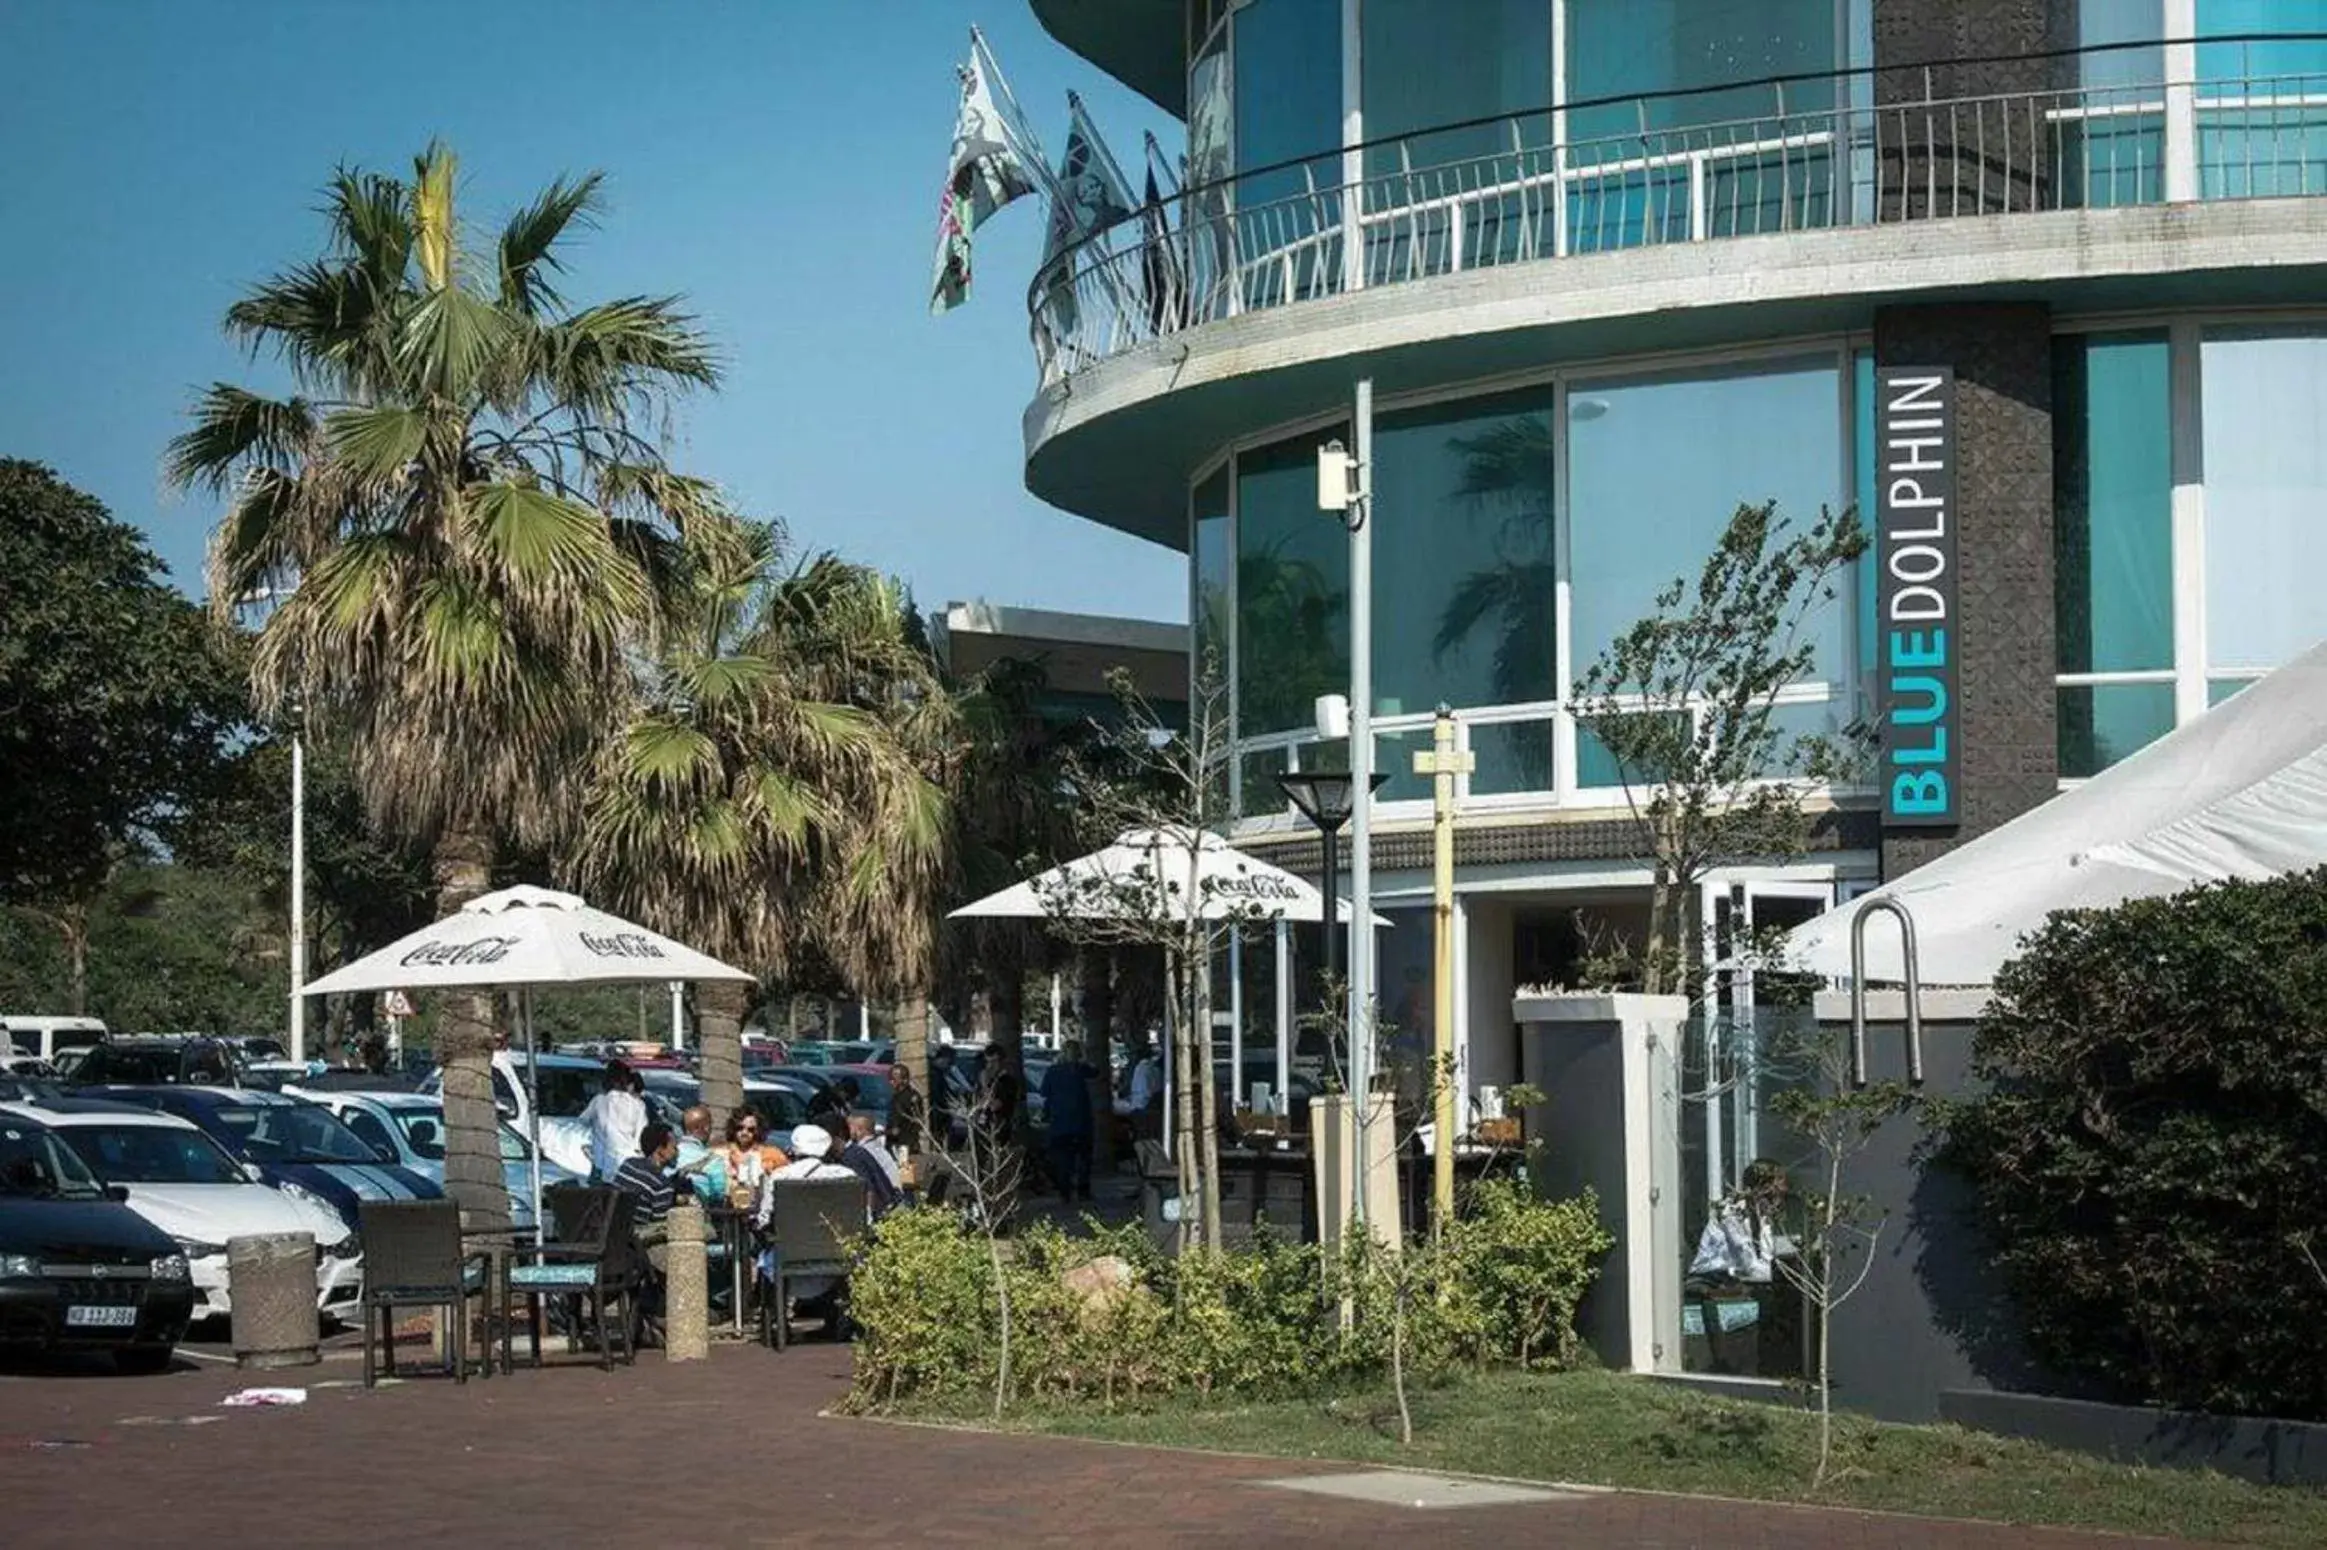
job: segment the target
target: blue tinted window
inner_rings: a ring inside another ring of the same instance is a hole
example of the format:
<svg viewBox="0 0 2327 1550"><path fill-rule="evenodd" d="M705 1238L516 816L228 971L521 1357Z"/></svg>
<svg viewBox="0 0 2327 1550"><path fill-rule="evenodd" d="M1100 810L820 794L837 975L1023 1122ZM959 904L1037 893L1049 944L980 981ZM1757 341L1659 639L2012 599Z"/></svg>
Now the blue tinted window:
<svg viewBox="0 0 2327 1550"><path fill-rule="evenodd" d="M1653 611L1657 593L1683 574L1694 575L1713 551L1739 506L1773 501L1796 532L1845 501L1838 365L1822 360L1786 365L1757 364L1724 372L1613 383L1581 382L1569 395L1570 587L1574 610L1572 675L1578 677L1626 630ZM1846 678L1846 604L1839 598L1815 610L1808 622L1820 677Z"/></svg>
<svg viewBox="0 0 2327 1550"><path fill-rule="evenodd" d="M1831 80L1766 84L1774 77L1836 70L1840 15L1836 0L1759 0L1754 4L1706 4L1699 0L1564 0L1567 10L1567 101L1580 105L1569 114L1570 135L1581 139L1770 117L1782 107L1789 113L1820 112L1836 104ZM1598 103L1609 98L1641 100Z"/></svg>
<svg viewBox="0 0 2327 1550"><path fill-rule="evenodd" d="M1312 726L1315 697L1348 690L1348 535L1341 523L1317 507L1316 451L1328 439L1348 440L1347 429L1336 427L1239 455L1237 465L1238 736L1248 737ZM1246 796L1251 800L1253 779L1246 773Z"/></svg>
<svg viewBox="0 0 2327 1550"><path fill-rule="evenodd" d="M2320 602L2317 561L2327 529L2327 337L2210 330L2202 345L2203 440L2207 662L2211 672L2269 669L2281 665L2327 635L2327 607Z"/></svg>
<svg viewBox="0 0 2327 1550"><path fill-rule="evenodd" d="M1193 531L1191 545L1193 592L1191 608L1195 653L1192 668L1199 678L1207 672L1219 674L1223 684L1231 670L1229 626L1233 600L1231 590L1233 556L1230 549L1229 514L1229 473L1225 465L1197 486L1193 495Z"/></svg>
<svg viewBox="0 0 2327 1550"><path fill-rule="evenodd" d="M1374 681L1378 714L1425 713L1442 701L1458 708L1555 699L1553 393L1549 387L1378 416L1375 438L1374 609Z"/></svg>
<svg viewBox="0 0 2327 1550"><path fill-rule="evenodd" d="M1456 6L1441 0L1367 0L1362 9L1363 107L1367 142L1406 137L1404 162L1398 145L1378 147L1368 155L1368 175L1500 154L1548 143L1552 95L1552 0L1467 0ZM1430 135L1419 131L1500 115L1528 115L1522 120Z"/></svg>
<svg viewBox="0 0 2327 1550"><path fill-rule="evenodd" d="M2061 673L2170 669L2174 662L2170 394L2167 341L2154 335L2061 337L2054 347L2056 618Z"/></svg>
<svg viewBox="0 0 2327 1550"><path fill-rule="evenodd" d="M1232 46L1235 101L1235 163L1240 174L1290 161L1308 161L1320 187L1338 186L1342 109L1340 0L1256 0L1234 13ZM1308 191L1302 167L1293 167L1239 183L1239 208Z"/></svg>

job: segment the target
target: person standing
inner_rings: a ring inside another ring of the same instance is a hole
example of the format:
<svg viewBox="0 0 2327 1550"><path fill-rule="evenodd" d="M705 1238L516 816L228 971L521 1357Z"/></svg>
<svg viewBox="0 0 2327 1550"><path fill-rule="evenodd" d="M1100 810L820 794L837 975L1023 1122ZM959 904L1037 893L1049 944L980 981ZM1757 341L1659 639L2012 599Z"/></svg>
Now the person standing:
<svg viewBox="0 0 2327 1550"><path fill-rule="evenodd" d="M1051 1176L1064 1201L1089 1200L1094 1117L1090 1093L1091 1072L1084 1062L1081 1042L1069 1039L1063 1047L1060 1058L1044 1073L1041 1086L1048 1129L1048 1159Z"/></svg>
<svg viewBox="0 0 2327 1550"><path fill-rule="evenodd" d="M586 1106L580 1118L589 1132L594 1176L601 1182L614 1182L626 1161L638 1154L640 1139L650 1118L643 1096L643 1082L623 1061L613 1060L606 1065L601 1093Z"/></svg>
<svg viewBox="0 0 2327 1550"><path fill-rule="evenodd" d="M921 1150L928 1130L928 1112L925 1098L915 1083L911 1067L899 1061L888 1069L892 1090L888 1137L889 1146L896 1152L909 1156Z"/></svg>

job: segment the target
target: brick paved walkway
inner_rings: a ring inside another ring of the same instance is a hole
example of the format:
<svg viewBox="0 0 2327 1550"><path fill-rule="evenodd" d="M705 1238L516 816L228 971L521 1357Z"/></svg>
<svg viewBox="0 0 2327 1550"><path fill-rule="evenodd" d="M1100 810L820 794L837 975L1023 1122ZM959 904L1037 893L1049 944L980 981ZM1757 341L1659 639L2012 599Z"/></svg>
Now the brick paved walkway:
<svg viewBox="0 0 2327 1550"><path fill-rule="evenodd" d="M818 1417L846 1385L847 1351L809 1344L779 1356L753 1347L719 1347L708 1365L671 1366L650 1352L634 1370L555 1369L458 1387L431 1379L368 1393L355 1386L312 1387L305 1407L270 1411L218 1410L215 1401L246 1381L230 1368L204 1367L147 1379L118 1379L101 1370L0 1368L0 1541L17 1550L48 1546L220 1544L252 1539L297 1546L373 1545L441 1536L448 1543L600 1546L722 1544L1149 1545L1411 1544L1418 1535L1439 1546L1710 1547L1782 1550L2094 1547L2137 1543L2098 1536L1629 1494L1419 1512L1266 1487L1255 1482L1352 1468L948 1432ZM280 1376L287 1383L351 1385L359 1369L345 1358ZM727 1474L709 1461L731 1448Z"/></svg>

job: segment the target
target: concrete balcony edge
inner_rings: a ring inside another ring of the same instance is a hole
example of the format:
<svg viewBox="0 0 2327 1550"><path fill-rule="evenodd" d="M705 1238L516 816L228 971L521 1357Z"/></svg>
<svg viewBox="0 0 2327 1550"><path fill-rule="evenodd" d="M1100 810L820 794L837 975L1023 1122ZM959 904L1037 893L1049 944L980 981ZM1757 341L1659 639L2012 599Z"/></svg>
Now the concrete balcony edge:
<svg viewBox="0 0 2327 1550"><path fill-rule="evenodd" d="M2050 300L2060 310L2288 304L2327 298L2327 198L2282 198L1971 217L1652 246L1502 266L1408 281L1208 322L1076 373L1040 392L1023 416L1027 488L1049 503L1173 547L1185 547L1185 477L1229 439L1334 409L1358 374L1372 374L1379 394L1412 392L1567 362L1738 344L1860 328L1881 303L2003 297Z"/></svg>

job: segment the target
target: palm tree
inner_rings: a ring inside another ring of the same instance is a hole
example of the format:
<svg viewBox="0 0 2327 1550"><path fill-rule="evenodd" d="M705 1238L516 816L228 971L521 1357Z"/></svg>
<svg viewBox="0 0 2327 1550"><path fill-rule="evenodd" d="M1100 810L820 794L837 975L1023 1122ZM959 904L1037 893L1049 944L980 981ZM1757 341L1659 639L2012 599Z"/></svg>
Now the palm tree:
<svg viewBox="0 0 2327 1550"><path fill-rule="evenodd" d="M926 985L933 948L933 909L946 864L951 812L942 778L953 733L951 706L907 629L907 604L880 575L820 553L792 567L779 528L735 522L724 540L697 544L675 590L663 650L637 668L633 713L601 753L577 855L585 875L618 908L764 976L788 976L806 961L829 965L862 993L910 993ZM709 985L700 999L703 1101L722 1114L742 1103L740 1029L749 1004L746 986Z"/></svg>
<svg viewBox="0 0 2327 1550"><path fill-rule="evenodd" d="M507 845L548 846L570 822L594 734L623 690L628 656L655 635L658 595L677 551L708 519L707 487L672 471L649 433L677 394L717 382L712 350L674 298L637 296L573 307L557 291L561 240L598 209L599 176L557 181L513 214L487 250L471 251L456 217L456 157L432 144L407 180L342 168L325 191L326 252L259 284L225 314L228 335L289 367L295 391L279 398L220 382L201 395L166 461L170 480L225 496L228 508L211 544L208 581L213 608L230 616L255 597L278 600L256 639L251 682L262 718L297 707L320 732L345 740L367 808L388 832L430 848L438 907L447 912L485 890ZM438 1024L448 1120L447 1184L465 1209L492 1220L506 1211L488 1064L494 1041L489 997L448 997Z"/></svg>

